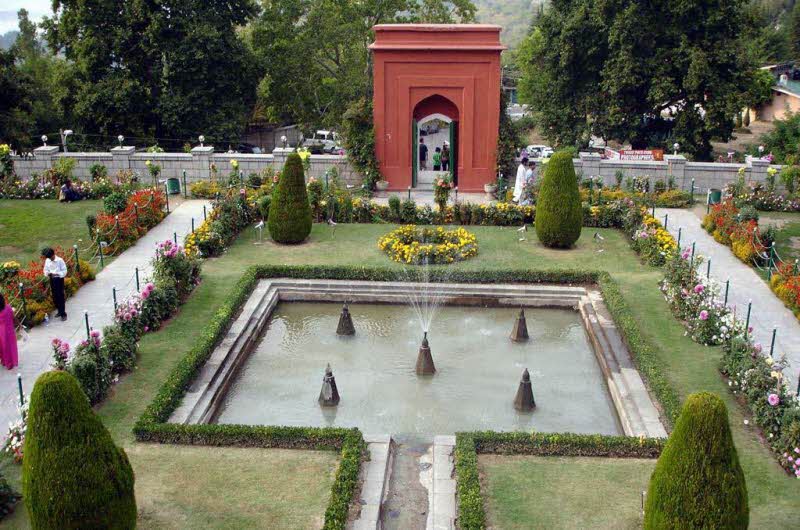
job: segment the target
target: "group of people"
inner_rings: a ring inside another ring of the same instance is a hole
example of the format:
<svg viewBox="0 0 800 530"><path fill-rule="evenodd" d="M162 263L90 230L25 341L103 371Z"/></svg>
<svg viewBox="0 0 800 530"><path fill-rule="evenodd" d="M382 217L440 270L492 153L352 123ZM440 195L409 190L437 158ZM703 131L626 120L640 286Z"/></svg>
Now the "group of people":
<svg viewBox="0 0 800 530"><path fill-rule="evenodd" d="M10 370L18 366L18 352L15 319L14 311L10 303L5 300L4 296L0 292L0 359L4 367ZM46 248L41 252L45 260L43 273L49 280L53 302L56 308L58 317L63 321L67 319L67 314L65 310L65 292L64 281L67 275L67 266L63 258L59 257L52 248Z"/></svg>
<svg viewBox="0 0 800 530"><path fill-rule="evenodd" d="M436 146L432 157L433 171L450 171L450 156L451 156L449 144L446 140L441 148ZM419 166L421 170L428 170L428 157L429 147L424 143L424 138L420 138L418 151L419 159Z"/></svg>
<svg viewBox="0 0 800 530"><path fill-rule="evenodd" d="M536 165L535 161L526 157L523 157L517 169L516 178L514 187L513 200L521 205L528 205L532 204L532 198L527 191L533 186L535 179L535 175Z"/></svg>

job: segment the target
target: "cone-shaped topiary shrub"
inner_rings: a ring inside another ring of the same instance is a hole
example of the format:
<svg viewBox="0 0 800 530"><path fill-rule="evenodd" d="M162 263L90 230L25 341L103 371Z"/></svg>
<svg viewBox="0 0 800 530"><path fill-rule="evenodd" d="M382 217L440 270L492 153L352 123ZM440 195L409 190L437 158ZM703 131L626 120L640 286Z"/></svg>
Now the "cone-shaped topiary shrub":
<svg viewBox="0 0 800 530"><path fill-rule="evenodd" d="M726 407L719 397L711 393L701 392L688 397L652 475L647 496L644 525L644 529L677 529L692 528L747 529L749 520L748 498L745 480L732 439Z"/></svg>
<svg viewBox="0 0 800 530"><path fill-rule="evenodd" d="M303 164L299 154L291 153L288 157L277 186L273 193L269 209L268 225L271 237L278 243L289 244L299 243L305 240L311 232L312 224L312 217L305 184Z"/></svg>
<svg viewBox="0 0 800 530"><path fill-rule="evenodd" d="M85 395L72 375L63 371L52 371L39 376L31 393L23 465L23 495L31 524L34 529L97 529L101 528L122 529L135 528L137 511L134 493L134 474L124 450L115 446L110 434L91 409Z"/></svg>
<svg viewBox="0 0 800 530"><path fill-rule="evenodd" d="M570 248L580 236L582 223L582 211L577 179L572 160L572 153L568 151L561 151L553 155L546 165L537 203L535 215L535 227L538 238L546 247L563 248Z"/></svg>

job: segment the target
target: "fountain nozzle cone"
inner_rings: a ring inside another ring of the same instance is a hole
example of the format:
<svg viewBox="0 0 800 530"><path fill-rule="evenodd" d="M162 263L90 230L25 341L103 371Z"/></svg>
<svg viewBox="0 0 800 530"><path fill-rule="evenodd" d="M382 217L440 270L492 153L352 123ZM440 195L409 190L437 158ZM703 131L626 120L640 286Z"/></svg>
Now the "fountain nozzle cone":
<svg viewBox="0 0 800 530"><path fill-rule="evenodd" d="M433 360L427 336L427 331L425 331L419 351L415 370L417 375L431 375L435 374L436 370Z"/></svg>
<svg viewBox="0 0 800 530"><path fill-rule="evenodd" d="M519 314L514 324L510 337L513 342L526 342L529 338L524 310L525 309L520 309Z"/></svg>
<svg viewBox="0 0 800 530"><path fill-rule="evenodd" d="M528 369L526 368L523 373L514 401L514 406L518 411L528 412L533 410L536 406L532 390L532 386Z"/></svg>
<svg viewBox="0 0 800 530"><path fill-rule="evenodd" d="M345 302L342 309L336 332L338 336L339 335L345 336L354 335L355 331L354 326L350 312L346 302Z"/></svg>
<svg viewBox="0 0 800 530"><path fill-rule="evenodd" d="M334 406L338 405L340 398L336 382L331 369L330 364L327 364L322 386L318 400L319 404L324 407Z"/></svg>

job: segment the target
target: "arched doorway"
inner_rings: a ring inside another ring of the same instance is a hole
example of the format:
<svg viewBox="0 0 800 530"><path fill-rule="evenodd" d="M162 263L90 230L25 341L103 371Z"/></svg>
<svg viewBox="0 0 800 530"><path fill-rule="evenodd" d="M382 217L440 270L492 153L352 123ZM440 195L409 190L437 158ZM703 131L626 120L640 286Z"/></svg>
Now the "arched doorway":
<svg viewBox="0 0 800 530"><path fill-rule="evenodd" d="M435 178L448 174L456 186L458 181L458 144L459 114L458 107L451 101L442 95L434 94L422 100L414 107L411 126L412 188L430 188Z"/></svg>

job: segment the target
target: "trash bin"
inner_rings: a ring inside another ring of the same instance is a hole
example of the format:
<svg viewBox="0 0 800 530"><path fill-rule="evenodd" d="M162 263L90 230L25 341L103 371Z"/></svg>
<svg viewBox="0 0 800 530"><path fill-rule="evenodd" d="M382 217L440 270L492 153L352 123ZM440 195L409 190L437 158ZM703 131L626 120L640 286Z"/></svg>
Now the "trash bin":
<svg viewBox="0 0 800 530"><path fill-rule="evenodd" d="M722 194L722 190L714 188L710 188L708 191L707 200L707 204L714 205L721 203Z"/></svg>
<svg viewBox="0 0 800 530"><path fill-rule="evenodd" d="M167 179L167 192L172 195L179 194L180 192L180 183L178 178L175 177Z"/></svg>

